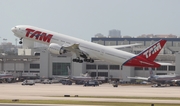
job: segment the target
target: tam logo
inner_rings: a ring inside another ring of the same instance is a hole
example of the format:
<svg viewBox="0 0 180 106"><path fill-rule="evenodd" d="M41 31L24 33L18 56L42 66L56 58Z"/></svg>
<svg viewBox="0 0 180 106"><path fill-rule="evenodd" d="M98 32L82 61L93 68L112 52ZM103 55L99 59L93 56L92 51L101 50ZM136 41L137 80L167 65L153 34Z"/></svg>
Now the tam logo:
<svg viewBox="0 0 180 106"><path fill-rule="evenodd" d="M144 56L145 54L146 58L148 58L152 55L159 51L159 49L160 51L162 47L161 47L160 43L158 43L156 44L143 53Z"/></svg>
<svg viewBox="0 0 180 106"><path fill-rule="evenodd" d="M26 37L33 38L35 37L35 39L41 41L49 43L53 35L52 34L48 34L44 32L38 31L33 30L33 29L28 28L26 29L27 33L26 31Z"/></svg>

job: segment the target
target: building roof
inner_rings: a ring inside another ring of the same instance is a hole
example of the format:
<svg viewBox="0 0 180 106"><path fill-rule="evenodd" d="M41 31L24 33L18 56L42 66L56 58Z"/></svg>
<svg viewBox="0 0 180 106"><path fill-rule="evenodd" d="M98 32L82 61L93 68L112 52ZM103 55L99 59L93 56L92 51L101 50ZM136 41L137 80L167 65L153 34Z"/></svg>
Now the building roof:
<svg viewBox="0 0 180 106"><path fill-rule="evenodd" d="M98 40L107 41L126 41L124 40L131 41L153 41L151 40L156 41L157 41L161 39L164 39L168 41L180 41L180 38L98 38L92 37L91 39L92 43L94 41L100 41Z"/></svg>

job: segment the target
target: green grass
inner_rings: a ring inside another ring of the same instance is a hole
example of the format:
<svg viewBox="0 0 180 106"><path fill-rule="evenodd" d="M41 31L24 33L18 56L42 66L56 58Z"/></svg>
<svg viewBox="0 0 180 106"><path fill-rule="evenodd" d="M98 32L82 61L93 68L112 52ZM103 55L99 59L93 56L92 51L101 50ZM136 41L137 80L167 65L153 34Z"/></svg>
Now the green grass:
<svg viewBox="0 0 180 106"><path fill-rule="evenodd" d="M21 100L14 102L11 100L0 100L0 103L23 103L27 104L31 103L32 104L66 104L81 105L94 105L109 106L151 106L151 104L149 103L133 103L117 102L96 102L92 101L94 102L90 101L81 101L65 100ZM156 104L153 105L155 106L179 106L179 104L160 104L156 103Z"/></svg>
<svg viewBox="0 0 180 106"><path fill-rule="evenodd" d="M160 100L180 100L180 98L176 97L178 98L174 97L137 97L123 96L82 96L83 98L110 98L123 99L147 99ZM81 97L81 96L80 96L80 97Z"/></svg>

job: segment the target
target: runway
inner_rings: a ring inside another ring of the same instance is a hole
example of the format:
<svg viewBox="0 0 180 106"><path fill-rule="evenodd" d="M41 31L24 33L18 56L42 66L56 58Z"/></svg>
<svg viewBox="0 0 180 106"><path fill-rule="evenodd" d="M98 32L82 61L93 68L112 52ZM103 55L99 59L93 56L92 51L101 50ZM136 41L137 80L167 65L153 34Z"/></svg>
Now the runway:
<svg viewBox="0 0 180 106"><path fill-rule="evenodd" d="M0 106L92 106L92 105L69 105L61 104L63 105L57 104L16 104L12 103L14 104L8 103L0 103ZM93 106L96 106L94 104Z"/></svg>
<svg viewBox="0 0 180 106"><path fill-rule="evenodd" d="M145 99L129 99L109 98L88 98L74 97L75 95L82 96L121 96L128 97L126 96L133 97L180 97L179 92L180 94L180 87L162 87L152 88L150 85L146 86L124 86L114 87L113 88L111 84L104 84L97 87L84 87L81 85L64 85L57 83L59 84L37 84L33 86L22 86L21 83L14 83L10 84L0 84L0 95L1 93L0 99L6 99L10 100L14 99L25 100L65 100L86 101L97 101L118 102L129 102L150 103L173 103L180 104L180 100L165 100ZM72 97L62 97L65 95L69 95Z"/></svg>

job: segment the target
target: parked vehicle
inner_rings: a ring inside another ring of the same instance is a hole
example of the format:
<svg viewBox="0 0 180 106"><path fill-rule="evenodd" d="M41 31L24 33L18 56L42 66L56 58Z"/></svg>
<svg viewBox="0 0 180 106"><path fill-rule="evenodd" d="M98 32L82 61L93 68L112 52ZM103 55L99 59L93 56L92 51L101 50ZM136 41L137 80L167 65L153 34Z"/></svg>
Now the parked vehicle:
<svg viewBox="0 0 180 106"><path fill-rule="evenodd" d="M118 87L118 82L117 81L113 81L112 83L113 87Z"/></svg>
<svg viewBox="0 0 180 106"><path fill-rule="evenodd" d="M22 83L22 85L35 85L35 81L33 80L24 80Z"/></svg>
<svg viewBox="0 0 180 106"><path fill-rule="evenodd" d="M94 80L90 80L86 82L85 81L84 86L99 86L99 85L98 81Z"/></svg>
<svg viewBox="0 0 180 106"><path fill-rule="evenodd" d="M67 79L63 80L60 82L64 85L72 85L72 81Z"/></svg>
<svg viewBox="0 0 180 106"><path fill-rule="evenodd" d="M78 85L82 85L86 82L82 80L78 80L80 81L76 81L75 84Z"/></svg>
<svg viewBox="0 0 180 106"><path fill-rule="evenodd" d="M35 79L35 83L41 83L41 79Z"/></svg>
<svg viewBox="0 0 180 106"><path fill-rule="evenodd" d="M52 79L51 82L54 83L59 83L59 80L57 79Z"/></svg>
<svg viewBox="0 0 180 106"><path fill-rule="evenodd" d="M48 79L45 79L41 82L44 84L51 84L52 82L52 81Z"/></svg>

